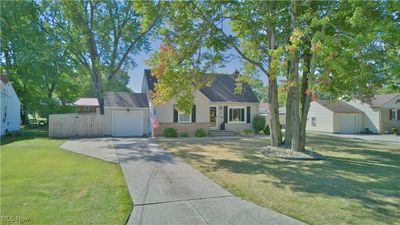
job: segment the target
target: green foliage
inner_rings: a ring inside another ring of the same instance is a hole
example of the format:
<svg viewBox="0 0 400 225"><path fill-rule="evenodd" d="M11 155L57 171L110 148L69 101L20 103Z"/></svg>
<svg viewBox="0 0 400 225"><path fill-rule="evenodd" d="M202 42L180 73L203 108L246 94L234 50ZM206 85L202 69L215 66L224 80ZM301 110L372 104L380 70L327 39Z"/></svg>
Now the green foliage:
<svg viewBox="0 0 400 225"><path fill-rule="evenodd" d="M391 133L393 134L397 134L398 132L398 128L391 128Z"/></svg>
<svg viewBox="0 0 400 225"><path fill-rule="evenodd" d="M177 129L173 128L165 128L163 132L165 137L177 137L178 133L177 134Z"/></svg>
<svg viewBox="0 0 400 225"><path fill-rule="evenodd" d="M180 135L180 137L188 137L189 136L188 133L184 132L181 132Z"/></svg>
<svg viewBox="0 0 400 225"><path fill-rule="evenodd" d="M265 126L266 122L266 121L265 117L260 115L256 115L253 119L252 122L252 126L255 132L255 133L259 133L259 131L263 130Z"/></svg>
<svg viewBox="0 0 400 225"><path fill-rule="evenodd" d="M202 128L198 128L197 130L196 128L195 135L197 137L203 137L207 136L207 135L206 131Z"/></svg>
<svg viewBox="0 0 400 225"><path fill-rule="evenodd" d="M264 127L263 132L265 135L270 135L270 128L268 124Z"/></svg>

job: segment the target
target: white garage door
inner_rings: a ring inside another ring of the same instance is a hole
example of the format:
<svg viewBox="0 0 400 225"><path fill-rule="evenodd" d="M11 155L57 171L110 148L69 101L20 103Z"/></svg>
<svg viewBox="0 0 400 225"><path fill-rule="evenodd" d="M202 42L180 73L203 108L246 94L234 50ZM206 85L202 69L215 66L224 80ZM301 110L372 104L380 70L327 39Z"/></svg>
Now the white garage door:
<svg viewBox="0 0 400 225"><path fill-rule="evenodd" d="M358 132L358 114L347 114L343 115L339 115L337 116L339 125L338 130L339 133L346 134L353 134Z"/></svg>
<svg viewBox="0 0 400 225"><path fill-rule="evenodd" d="M113 112L112 119L112 125L113 129L112 132L112 136L122 136L120 137L129 136L143 136L144 133L143 128L143 112L139 111L134 111L136 112Z"/></svg>

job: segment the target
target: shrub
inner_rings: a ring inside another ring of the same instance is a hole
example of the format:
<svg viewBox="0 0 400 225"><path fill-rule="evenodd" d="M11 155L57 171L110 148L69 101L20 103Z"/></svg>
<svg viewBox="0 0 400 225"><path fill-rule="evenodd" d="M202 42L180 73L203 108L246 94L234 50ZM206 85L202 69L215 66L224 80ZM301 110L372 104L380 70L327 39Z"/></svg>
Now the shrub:
<svg viewBox="0 0 400 225"><path fill-rule="evenodd" d="M264 116L258 115L257 115L253 118L252 122L252 126L255 132L256 133L260 133L258 132L264 129L262 128L264 128L266 124L266 120Z"/></svg>
<svg viewBox="0 0 400 225"><path fill-rule="evenodd" d="M195 135L197 137L203 137L207 135L205 130L202 128L198 128L197 130L196 128Z"/></svg>
<svg viewBox="0 0 400 225"><path fill-rule="evenodd" d="M167 137L177 137L177 133L178 134L176 129L174 128L165 128L164 131L164 136Z"/></svg>
<svg viewBox="0 0 400 225"><path fill-rule="evenodd" d="M266 135L270 135L270 129L269 125L266 125L264 129L263 128L263 133Z"/></svg>
<svg viewBox="0 0 400 225"><path fill-rule="evenodd" d="M398 132L398 128L391 128L391 133L393 134L397 134Z"/></svg>
<svg viewBox="0 0 400 225"><path fill-rule="evenodd" d="M188 133L184 132L182 132L181 134L180 132L180 137L188 137L189 136Z"/></svg>

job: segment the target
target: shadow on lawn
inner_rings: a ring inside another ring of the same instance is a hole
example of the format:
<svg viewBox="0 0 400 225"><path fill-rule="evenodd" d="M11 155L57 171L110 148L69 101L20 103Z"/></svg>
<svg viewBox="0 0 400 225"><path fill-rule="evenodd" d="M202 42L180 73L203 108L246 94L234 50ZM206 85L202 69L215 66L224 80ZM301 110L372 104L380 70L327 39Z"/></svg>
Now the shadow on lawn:
<svg viewBox="0 0 400 225"><path fill-rule="evenodd" d="M269 180L262 181L283 188L288 186L295 191L320 194L356 200L371 210L378 221L395 221L399 218L399 214L395 212L400 208L398 200L400 197L400 184L399 180L400 168L400 151L385 149L375 149L379 144L362 141L352 140L351 141L340 139L335 141L329 138L320 137L322 138L311 138L313 145L318 146L315 150L321 149L320 153L328 155L328 160L320 162L292 161L277 159L266 158L256 154L254 150L239 148L232 143L231 149L236 152L242 154L243 161L239 161L226 159L218 160L213 160L217 169L225 169L235 173L252 174L268 174L278 178L281 182L272 182ZM334 151L338 153L330 156L328 151ZM350 154L355 157L349 157L345 155L341 156L341 153Z"/></svg>
<svg viewBox="0 0 400 225"><path fill-rule="evenodd" d="M48 137L48 132L47 128L37 128L33 129L29 128L24 128L19 131L18 131L2 136L0 141L1 145L2 146L15 142L25 140L32 139L40 137Z"/></svg>

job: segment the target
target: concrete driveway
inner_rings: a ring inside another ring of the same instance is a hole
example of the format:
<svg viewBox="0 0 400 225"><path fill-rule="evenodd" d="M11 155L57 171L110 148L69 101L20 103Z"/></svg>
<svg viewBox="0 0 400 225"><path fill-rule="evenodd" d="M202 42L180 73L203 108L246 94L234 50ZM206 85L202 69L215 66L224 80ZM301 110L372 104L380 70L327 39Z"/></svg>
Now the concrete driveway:
<svg viewBox="0 0 400 225"><path fill-rule="evenodd" d="M399 144L400 146L400 136L396 136L391 134L381 134L383 135L372 134L368 135L364 134L337 134L321 132L308 132L310 133L321 134L326 135L343 138L356 139L363 140L371 142L376 142L386 144Z"/></svg>
<svg viewBox="0 0 400 225"><path fill-rule="evenodd" d="M107 149L110 154L115 154L121 166L134 203L134 209L127 224L150 224L154 225L161 224L205 224L226 225L236 224L240 225L263 224L304 224L289 217L236 197L229 192L222 188L181 160L148 139L142 138L104 138L103 140L93 139L93 143L89 141L71 140L77 146L78 141L80 149L89 149L93 146L94 142L103 143L100 149ZM108 154L101 154L109 158ZM66 146L72 146L69 142Z"/></svg>

